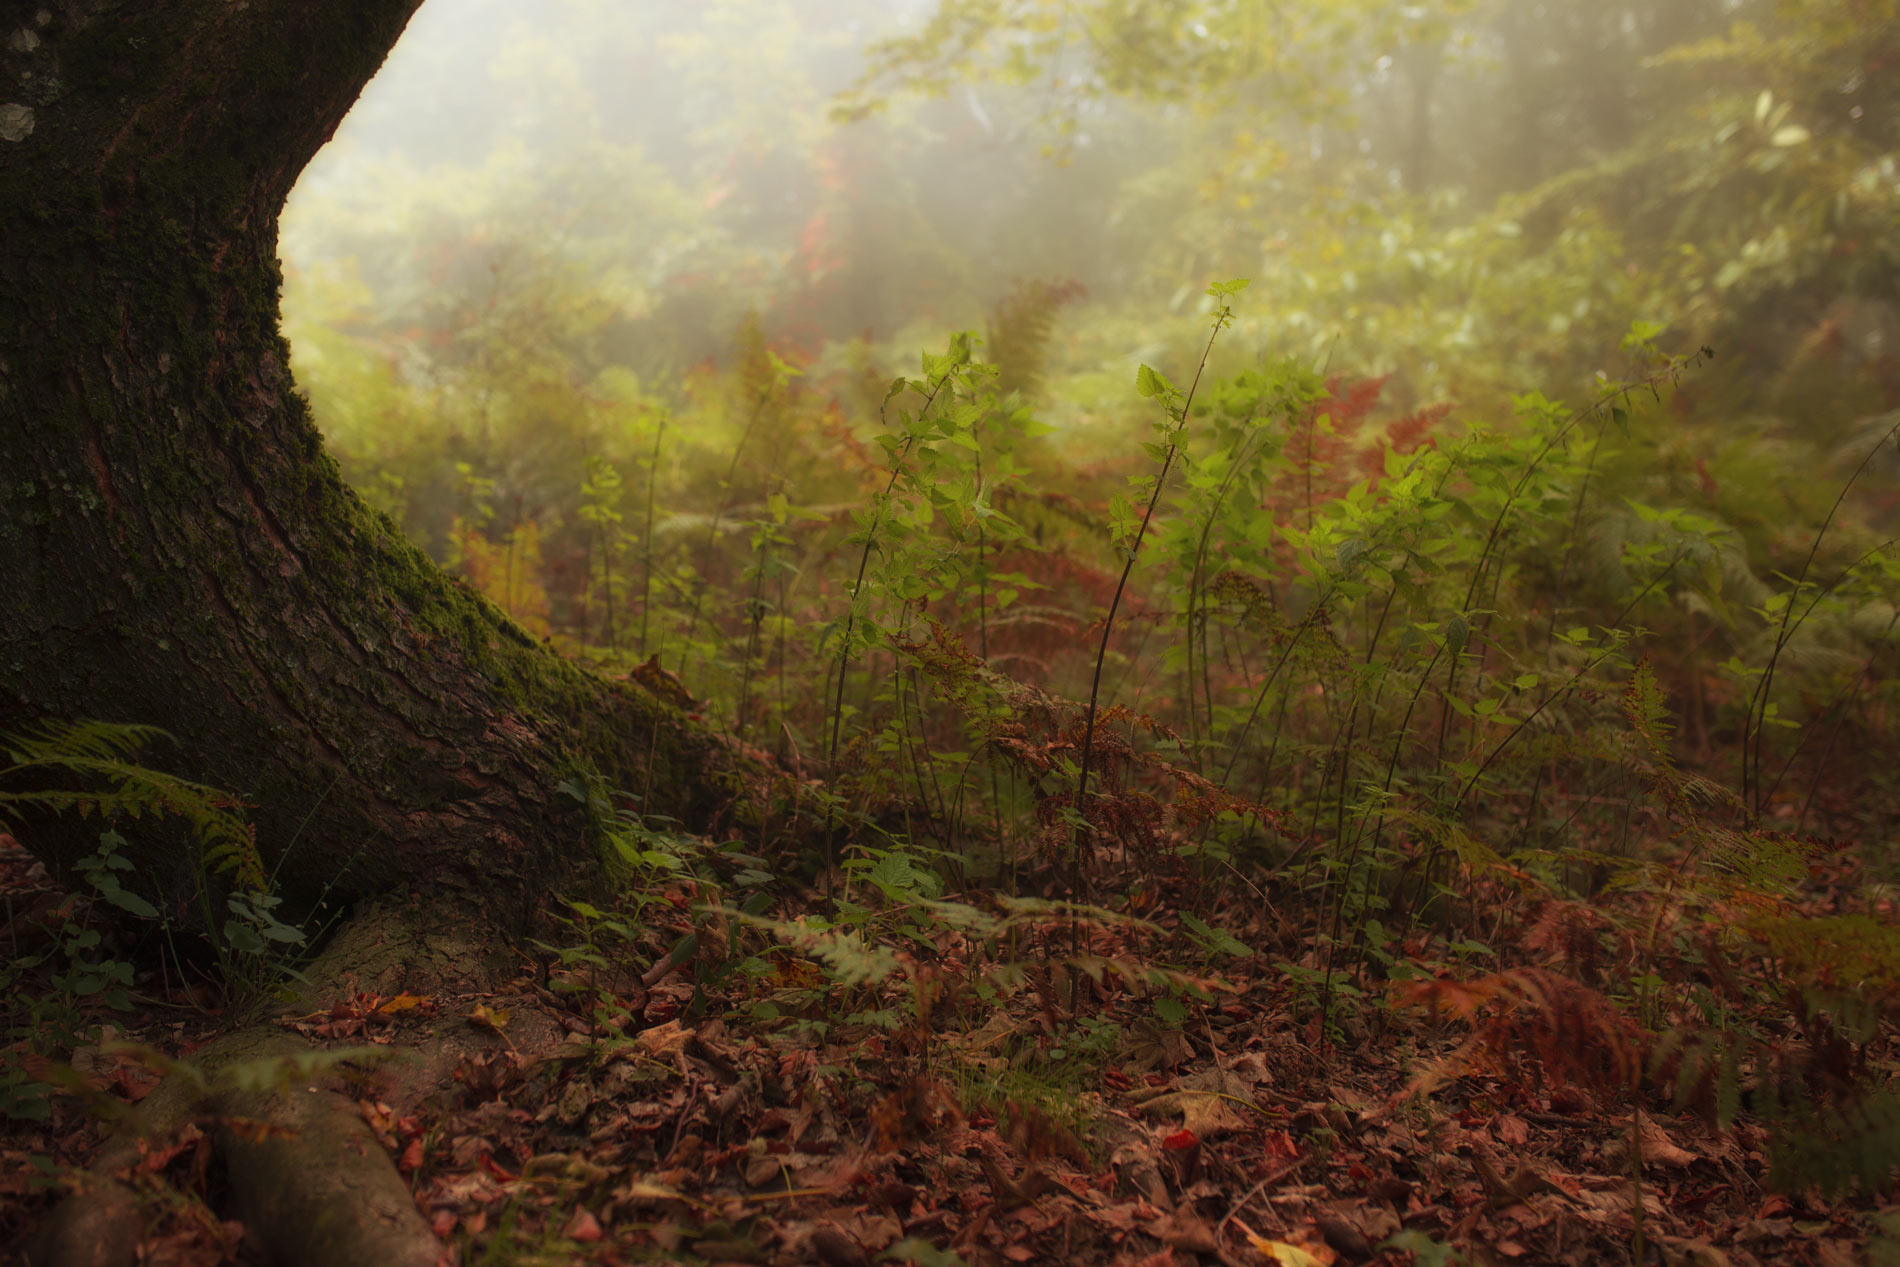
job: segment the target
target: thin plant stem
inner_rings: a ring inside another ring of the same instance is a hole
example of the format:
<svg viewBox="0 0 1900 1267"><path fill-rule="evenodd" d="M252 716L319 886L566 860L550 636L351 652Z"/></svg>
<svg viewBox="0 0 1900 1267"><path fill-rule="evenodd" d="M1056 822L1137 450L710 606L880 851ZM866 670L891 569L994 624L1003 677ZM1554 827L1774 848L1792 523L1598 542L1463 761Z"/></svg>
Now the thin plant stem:
<svg viewBox="0 0 1900 1267"><path fill-rule="evenodd" d="M1820 529L1816 532L1800 571L1794 578L1795 586L1782 609L1782 621L1766 665L1750 699L1744 721L1742 761L1742 797L1752 813L1758 814L1765 807L1769 793L1761 789L1761 764L1771 686L1781 654L1794 634L1790 624L1795 597L1799 594L1824 538L1849 493L1880 449L1900 436L1900 422L1896 422L1867 452L1838 493ZM1803 617L1811 613L1820 600L1818 596Z"/></svg>
<svg viewBox="0 0 1900 1267"><path fill-rule="evenodd" d="M656 432L653 452L649 463L649 477L646 502L645 525L642 541L643 565L642 600L639 654L643 659L647 655L653 572L653 533L658 467L667 418L661 414Z"/></svg>
<svg viewBox="0 0 1900 1267"><path fill-rule="evenodd" d="M1214 342L1232 312L1223 303L1174 426L1138 530L1125 555L1124 564L1105 619L1093 669L1075 800L1077 816L1074 868L1071 879L1071 899L1078 897L1084 856L1091 833L1087 819L1087 789L1090 776L1102 673L1116 616L1147 531L1179 448L1186 422Z"/></svg>

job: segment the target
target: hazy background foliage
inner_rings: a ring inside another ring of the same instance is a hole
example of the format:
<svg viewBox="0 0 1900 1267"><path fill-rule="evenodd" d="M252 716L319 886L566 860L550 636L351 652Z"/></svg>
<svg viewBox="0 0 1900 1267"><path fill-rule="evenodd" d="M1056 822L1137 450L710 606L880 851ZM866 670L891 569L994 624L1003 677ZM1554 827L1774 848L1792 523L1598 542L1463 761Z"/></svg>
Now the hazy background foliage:
<svg viewBox="0 0 1900 1267"><path fill-rule="evenodd" d="M1306 425L1303 458L1251 476L1256 535L1303 503L1306 513L1384 470L1383 451L1505 433L1540 415L1524 392L1576 405L1706 345L1717 355L1641 418L1622 411L1548 493L1561 567L1524 535L1516 600L1547 621L1618 613L1668 632L1657 653L1713 666L1774 641L1750 607L1803 567L1831 576L1894 533L1895 446L1881 448L1831 522L1832 499L1887 428L1900 393L1900 100L1900 23L1891 0L1670 0L1666 2L1123 0L716 0L692 4L430 0L333 144L308 171L285 216L286 316L298 374L343 465L367 496L536 632L613 661L655 653L731 711L770 662L786 740L821 748L827 673L852 581L851 511L884 484L885 385L956 329L978 330L1007 400L1033 413L1007 475L959 474L1024 532L1008 600L1059 643L1011 648L1009 671L1084 697L1078 635L1106 602L1116 565L1101 531L1154 412L1130 387L1144 362L1185 378L1203 334L1210 278L1253 279L1208 373L1299 364L1334 395ZM1862 665L1888 610L1872 597L1790 653L1789 664ZM1715 674L1680 663L1668 675L1703 752L1737 733ZM1282 601L1299 599L1293 556L1212 533L1215 557L1281 570ZM1195 424L1181 470L1222 470L1211 428ZM1201 620L1168 573L1142 610ZM1160 672L1163 638L1118 650ZM824 679L786 686L788 662Z"/></svg>

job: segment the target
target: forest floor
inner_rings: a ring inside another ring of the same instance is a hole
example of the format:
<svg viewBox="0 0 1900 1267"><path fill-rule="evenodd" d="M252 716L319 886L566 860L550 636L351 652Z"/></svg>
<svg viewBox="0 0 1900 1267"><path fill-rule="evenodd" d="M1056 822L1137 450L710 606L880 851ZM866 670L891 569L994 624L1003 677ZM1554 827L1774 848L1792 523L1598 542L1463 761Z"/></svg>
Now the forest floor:
<svg viewBox="0 0 1900 1267"><path fill-rule="evenodd" d="M1310 989L1271 964L1314 944L1315 928L1253 893L1230 894L1219 913L1227 933L1266 954L1210 958L1197 972L1208 996L1178 1021L1124 978L1028 968L999 1006L976 981L984 948L946 928L925 948L932 969L848 987L792 949L767 950L748 972L705 971L710 951L675 964L666 951L697 926L700 946L715 945L687 881L647 905L629 958L521 945L519 979L480 997L340 992L319 1010L272 1017L318 1044L430 1051L450 1038L467 1049L446 1088L407 1099L372 1061L349 1077L361 1112L411 1186L419 1210L461 1263L1067 1263L1167 1267L1196 1264L1627 1263L1640 1233L1648 1261L1684 1265L1888 1262L1881 1200L1828 1201L1767 1188L1766 1130L1743 1117L1723 1132L1671 1106L1508 1073L1462 1073L1444 1063L1467 1041L1467 1026L1388 1005L1381 985L1341 999L1324 1030ZM126 1177L145 1197L148 1230L137 1261L181 1267L261 1261L237 1222L203 1121L151 1142ZM0 1256L23 1263L36 1229L100 1143L102 1126L78 1101L54 1097L43 1120L0 1121ZM14 959L55 935L72 902L0 835L0 878ZM184 1060L229 1023L207 1008L145 995L104 1032ZM70 1061L104 1095L135 1102L157 1083L146 1062L92 1042ZM1090 951L1123 964L1152 952L1152 924L1093 927ZM1185 874L1150 896L1154 913L1210 902ZM1839 861L1817 876L1816 903L1855 886ZM1432 969L1434 940L1422 931L1395 951ZM1063 955L1073 930L1054 923L1031 931Z"/></svg>

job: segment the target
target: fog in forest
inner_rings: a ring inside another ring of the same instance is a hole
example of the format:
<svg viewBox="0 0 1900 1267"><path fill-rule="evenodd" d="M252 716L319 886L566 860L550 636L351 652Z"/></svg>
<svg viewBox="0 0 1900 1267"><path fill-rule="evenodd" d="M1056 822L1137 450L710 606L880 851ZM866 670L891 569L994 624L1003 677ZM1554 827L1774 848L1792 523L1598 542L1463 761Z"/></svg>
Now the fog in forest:
<svg viewBox="0 0 1900 1267"><path fill-rule="evenodd" d="M1880 289L1892 272L1894 89L1861 71L1869 38L1827 5L1726 1L1247 5L955 4L790 0L625 5L559 0L525 11L493 0L429 0L338 135L304 174L283 220L287 322L299 378L353 480L442 551L453 483L490 479L545 520L582 452L633 459L627 417L660 408L700 414L689 443L709 465L738 439L734 404L709 385L771 348L861 436L873 431L881 387L954 330L969 329L1077 456L1144 425L1131 377L1141 362L1188 367L1210 280L1252 279L1216 372L1292 357L1324 373L1376 378L1387 406L1502 412L1525 390L1571 399L1630 372L1633 322L1672 354L1716 344L1726 355L1697 391L1707 421L1737 417L1833 450L1888 403L1900 320ZM711 479L682 451L681 480Z"/></svg>
<svg viewBox="0 0 1900 1267"><path fill-rule="evenodd" d="M429 0L281 216L281 343L261 200L348 92L406 4L67 1L4 32L0 179L0 593L0 888L8 937L0 1076L0 1159L0 1260L26 1204L88 1248L50 1261L993 1263L1900 1263L1900 0ZM406 1224L410 1253L331 1247Z"/></svg>

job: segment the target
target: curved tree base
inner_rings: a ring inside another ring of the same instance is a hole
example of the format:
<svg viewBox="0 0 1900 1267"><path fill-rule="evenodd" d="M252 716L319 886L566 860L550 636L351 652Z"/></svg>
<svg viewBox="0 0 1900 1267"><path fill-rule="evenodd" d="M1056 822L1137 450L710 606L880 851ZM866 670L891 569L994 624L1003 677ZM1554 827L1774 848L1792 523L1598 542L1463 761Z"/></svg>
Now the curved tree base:
<svg viewBox="0 0 1900 1267"><path fill-rule="evenodd" d="M585 673L438 566L346 485L292 379L279 327L277 217L292 184L394 42L419 0L162 0L130 5L47 1L0 51L0 72L43 87L28 134L0 140L0 733L50 719L132 721L170 731L182 748L163 757L170 772L239 795L252 807L256 856L213 860L268 877L289 913L411 890L459 893L477 907L526 909L554 876L586 859L581 811L556 788L580 774L628 791L641 810L704 827L730 799L733 761L725 744L647 690ZM133 839L131 885L157 906L189 895L201 860L176 838ZM37 816L21 838L59 875L97 847L93 826Z"/></svg>

